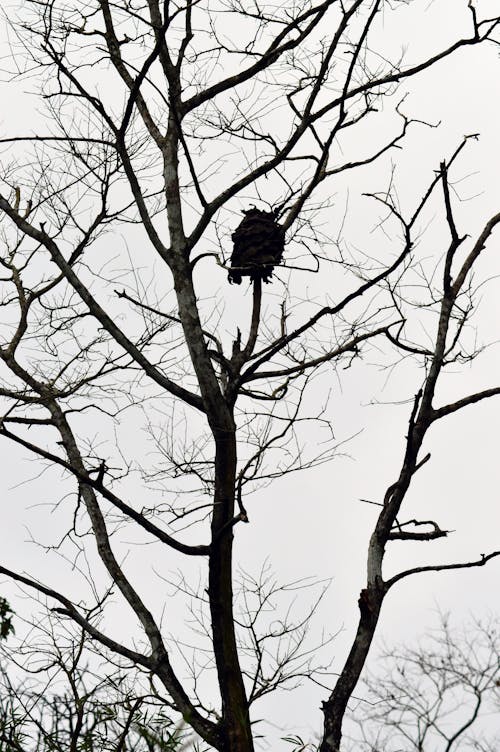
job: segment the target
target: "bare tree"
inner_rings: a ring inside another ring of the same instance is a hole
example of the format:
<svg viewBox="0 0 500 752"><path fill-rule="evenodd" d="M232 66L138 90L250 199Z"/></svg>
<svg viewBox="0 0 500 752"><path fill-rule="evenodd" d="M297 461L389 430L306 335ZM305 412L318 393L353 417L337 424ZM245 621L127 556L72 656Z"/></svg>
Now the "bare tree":
<svg viewBox="0 0 500 752"><path fill-rule="evenodd" d="M85 631L78 634L69 624L54 632L54 619L50 617L36 629L37 641L22 641L14 648L4 651L5 660L0 673L1 690L0 705L0 748L17 752L84 752L126 752L133 750L148 752L161 752L185 749L189 742L182 726L173 724L163 699L152 694L140 676L125 676L109 662L103 663L94 656L94 666L82 663L89 655Z"/></svg>
<svg viewBox="0 0 500 752"><path fill-rule="evenodd" d="M41 459L61 488L60 517L66 524L63 538L47 547L82 575L82 585L63 590L2 565L0 573L37 593L60 621L71 620L124 668L141 669L166 695L166 702L206 744L224 752L250 752L254 747L250 708L262 696L324 666L307 664L303 622L288 615L277 625L266 621L267 607L287 589L243 576L243 591L234 594L233 540L240 523L248 522L248 494L280 476L329 461L338 451L326 398L311 406L310 381L361 358L371 345L415 359L424 368L420 391L414 396L401 471L385 495L369 546L367 580L359 598L360 620L347 661L325 698L321 752L339 752L346 709L367 658L386 594L398 582L419 572L483 566L500 551L489 552L475 561L411 568L384 580L382 568L386 548L392 540L431 541L447 535L436 521L399 519L414 474L430 457L420 453L430 426L467 406L500 393L497 383L448 404L436 405L436 386L447 366L467 359L467 325L474 305L472 270L500 219L499 213L486 220L477 237L467 237L456 223L450 177L471 136L449 152L409 210L399 207L395 185L371 196L384 230L395 226L395 239L380 254L357 252L320 227L331 206L332 182L398 152L411 129L431 127L407 114L400 100L384 141L370 138L381 100L391 104L396 86L461 51L496 41L500 16L484 17L474 3L463 3L464 33L411 66L386 54L380 21L408 4L378 0L329 0L276 6L234 1L211 4L199 2L38 0L24 5L10 27L15 82L26 77L37 82L47 118L38 130L0 139L6 150L0 196L3 224L1 435ZM415 248L426 214L440 205L450 239L430 275ZM125 559L130 537L155 544L154 569L166 597L157 599ZM170 587L190 600L200 648L170 638ZM203 578L194 590L184 575L171 582L172 557L203 562ZM251 309L241 311L224 279L228 271L236 283L242 275L252 278ZM303 439L312 420L323 433L319 450L308 454ZM322 269L314 281L321 289L306 297L298 277ZM422 343L414 323L430 311L432 332ZM268 254L263 239L262 218L274 227L275 250ZM230 269L230 235L239 226L237 260L243 266ZM141 416L153 442L154 456L144 449L138 427ZM241 211L259 205L258 222L241 226ZM268 645L290 639L269 669ZM278 283L264 298L262 282L274 268ZM214 665L219 696L202 683ZM341 154L351 142L369 144L345 160ZM118 613L127 626L121 634L109 616ZM135 443L123 433L128 418Z"/></svg>
<svg viewBox="0 0 500 752"><path fill-rule="evenodd" d="M354 716L360 732L353 748L375 752L379 750L414 750L418 752L429 749L446 752L454 750L493 750L498 748L498 737L495 720L495 698L498 703L500 679L499 648L499 632L497 619L492 617L483 622L477 621L465 624L461 630L455 629L449 624L449 617L444 616L438 628L429 633L414 647L403 646L385 650L377 674L366 678L367 691L366 700L359 703Z"/></svg>

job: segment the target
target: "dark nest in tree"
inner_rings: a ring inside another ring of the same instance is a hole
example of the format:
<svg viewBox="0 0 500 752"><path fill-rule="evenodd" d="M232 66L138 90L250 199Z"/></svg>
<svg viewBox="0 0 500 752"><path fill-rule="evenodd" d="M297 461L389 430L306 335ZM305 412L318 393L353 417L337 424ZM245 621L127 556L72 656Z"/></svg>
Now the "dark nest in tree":
<svg viewBox="0 0 500 752"><path fill-rule="evenodd" d="M252 281L259 279L269 283L275 265L280 263L284 252L284 230L276 221L275 213L252 208L243 212L245 216L232 235L234 246L231 258L231 268L228 274L229 283L240 284L243 276L249 276Z"/></svg>

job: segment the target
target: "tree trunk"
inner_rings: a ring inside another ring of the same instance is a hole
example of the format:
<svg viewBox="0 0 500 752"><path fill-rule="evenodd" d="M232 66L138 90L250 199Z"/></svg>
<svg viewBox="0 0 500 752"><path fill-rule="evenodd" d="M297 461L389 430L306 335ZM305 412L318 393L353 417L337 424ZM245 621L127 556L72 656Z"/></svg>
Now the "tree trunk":
<svg viewBox="0 0 500 752"><path fill-rule="evenodd" d="M236 432L232 411L221 392L206 346L198 313L188 261L179 254L172 265L180 316L206 413L215 444L214 496L211 529L211 550L209 558L209 577L208 588L212 627L212 640L222 704L221 752L253 752L253 743L250 724L247 698L240 666L236 642L233 608L232 567L233 536L231 523L234 517L236 469L237 465Z"/></svg>
<svg viewBox="0 0 500 752"><path fill-rule="evenodd" d="M343 670L329 699L323 703L324 721L324 733L319 752L341 752L342 727L348 702L351 698L367 658L377 625L384 596L384 590L374 585L370 585L361 591L358 603L360 611L360 617L357 632Z"/></svg>
<svg viewBox="0 0 500 752"><path fill-rule="evenodd" d="M232 432L221 431L215 437L216 445L214 510L212 520L212 549L209 561L209 593L214 651L222 702L223 728L223 752L253 752L253 744L250 723L247 698L240 666L236 642L233 608L232 573L232 558L233 536L231 524L234 514L234 502L236 463L236 438L234 428Z"/></svg>

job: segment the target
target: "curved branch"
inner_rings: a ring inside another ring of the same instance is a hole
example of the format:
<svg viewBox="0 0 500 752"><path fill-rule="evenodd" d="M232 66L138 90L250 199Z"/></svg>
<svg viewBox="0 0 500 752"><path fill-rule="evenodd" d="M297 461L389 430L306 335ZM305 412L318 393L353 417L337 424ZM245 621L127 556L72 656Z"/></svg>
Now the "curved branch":
<svg viewBox="0 0 500 752"><path fill-rule="evenodd" d="M88 307L92 314L120 346L143 368L145 373L154 381L173 395L181 399L188 404L204 413L204 407L201 397L180 386L159 372L157 368L152 364L115 323L99 304L77 275L70 264L66 261L55 242L45 231L43 227L39 230L34 227L16 212L5 198L0 195L0 207L21 231L41 244L46 249L69 283L75 290Z"/></svg>
<svg viewBox="0 0 500 752"><path fill-rule="evenodd" d="M500 550L481 555L481 559L471 562L456 563L437 565L430 565L409 569L399 573L385 582L386 590L388 590L395 584L401 580L412 575L427 572L432 572L447 571L479 567L483 566L496 557L500 556Z"/></svg>
<svg viewBox="0 0 500 752"><path fill-rule="evenodd" d="M133 662L148 668L152 666L151 658L140 653L134 651L113 640L97 629L86 619L79 612L71 601L59 592L40 583L33 579L15 572L3 566L0 566L0 573L15 581L34 589L39 592L57 601L63 605L65 609L54 609L59 613L69 616L80 626L94 639L111 650Z"/></svg>
<svg viewBox="0 0 500 752"><path fill-rule="evenodd" d="M0 436L4 436L10 440L22 446L37 455L69 471L79 482L99 492L103 497L117 508L136 522L145 530L159 540L178 552L194 556L205 556L209 554L211 548L207 545L200 545L196 546L181 543L151 522L104 486L99 476L96 480L92 479L87 472L81 472L69 462L27 441L8 430L2 422L0 429Z"/></svg>
<svg viewBox="0 0 500 752"><path fill-rule="evenodd" d="M469 405L471 405L494 396L500 395L500 387L495 387L469 395L454 402L433 410L433 420L437 420L455 412Z"/></svg>

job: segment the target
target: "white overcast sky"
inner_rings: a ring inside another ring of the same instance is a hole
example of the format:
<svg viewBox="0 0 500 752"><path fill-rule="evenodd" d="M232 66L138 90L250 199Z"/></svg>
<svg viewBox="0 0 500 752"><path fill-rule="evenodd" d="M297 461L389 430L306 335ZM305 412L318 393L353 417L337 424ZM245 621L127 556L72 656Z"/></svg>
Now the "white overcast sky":
<svg viewBox="0 0 500 752"><path fill-rule="evenodd" d="M357 598L364 579L367 540L377 511L359 499L380 501L387 486L397 478L409 412L409 405L385 404L410 397L418 390L420 374L407 365L391 374L375 364L357 364L342 375L342 385L332 376L332 410L337 440L355 436L343 449L346 456L316 470L287 477L254 496L248 503L251 524L238 528L236 553L244 568L256 571L268 557L278 577L288 581L309 575L333 580L313 633L319 634L323 624L330 633L343 629L333 646L337 670L348 647L357 617ZM409 206L433 171L467 133L480 133L480 140L470 144L455 174L465 179L456 187L463 201L457 214L461 232L473 235L487 218L500 209L500 48L468 49L399 88L401 94L408 93L404 108L408 114L441 125L435 129L416 129L408 140L407 152L393 155L401 200ZM446 540L418 545L392 543L386 566L388 572L427 562L437 563L476 559L480 554L500 547L500 472L499 451L500 397L451 417L431 431L423 450L432 452L432 460L417 474L403 518L434 519L444 528L456 531ZM414 640L427 626L436 624L436 609L451 610L457 623L469 616L498 612L500 561L480 570L423 576L404 581L389 596L384 607L379 635L386 640ZM52 520L44 508L28 509L55 496L57 489L46 485L42 474L33 484L19 484L19 480L37 476L40 466L26 460L25 455L3 443L1 563L36 575L41 571L54 584L64 581L64 573L40 561L40 551L28 543L27 524L32 534L48 535ZM468 4L459 0L416 1L393 22L389 12L381 33L392 55L402 48L407 49L407 61L413 63L455 36L457 28L465 28ZM471 367L465 366L448 376L439 398L443 401L500 383L500 345L494 344ZM23 133L35 117L36 100L21 86L0 82L0 131L2 136ZM309 687L269 704L277 725L296 719L296 733L318 725L322 691ZM485 285L476 321L480 343L500 340L500 278ZM500 275L500 231L492 237L478 273L486 278ZM350 216L353 234L364 216ZM497 1L477 5L497 13ZM372 171L370 190L382 188ZM242 289L227 291L233 302ZM361 171L354 181L364 180Z"/></svg>

